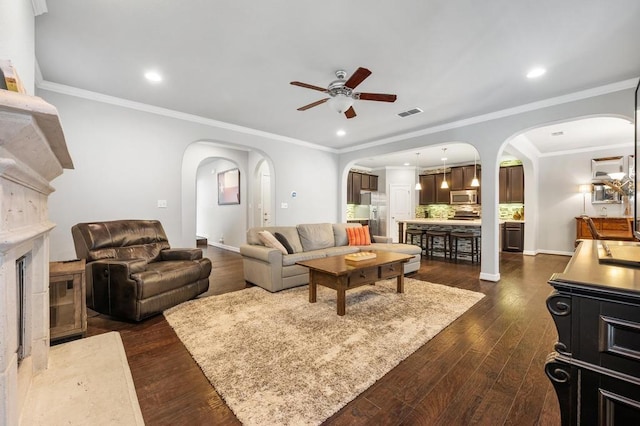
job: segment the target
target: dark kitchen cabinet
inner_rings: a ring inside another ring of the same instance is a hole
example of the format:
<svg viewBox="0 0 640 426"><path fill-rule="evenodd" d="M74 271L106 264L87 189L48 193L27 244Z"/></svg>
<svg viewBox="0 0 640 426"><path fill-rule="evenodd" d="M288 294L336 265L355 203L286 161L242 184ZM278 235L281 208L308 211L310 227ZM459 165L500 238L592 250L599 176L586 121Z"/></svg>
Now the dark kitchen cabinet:
<svg viewBox="0 0 640 426"><path fill-rule="evenodd" d="M419 197L419 204L422 205L435 204L436 202L435 179L435 175L422 175L418 177L422 189L420 190Z"/></svg>
<svg viewBox="0 0 640 426"><path fill-rule="evenodd" d="M475 172L474 166L463 166L459 167L452 167L450 175L451 175L451 181L450 190L454 190L477 189L471 185Z"/></svg>
<svg viewBox="0 0 640 426"><path fill-rule="evenodd" d="M524 244L524 223L514 222L506 222L504 225L504 234L502 239L503 245L503 251L519 252L523 252Z"/></svg>
<svg viewBox="0 0 640 426"><path fill-rule="evenodd" d="M377 191L378 189L378 176L374 175L364 174L358 174L360 175L361 183L361 189L367 191Z"/></svg>
<svg viewBox="0 0 640 426"><path fill-rule="evenodd" d="M349 172L347 182L347 204L360 204L361 200L360 191L378 191L378 176L355 172Z"/></svg>
<svg viewBox="0 0 640 426"><path fill-rule="evenodd" d="M441 204L450 204L450 188L442 189L441 185L444 178L442 174L436 174L435 177L436 201L436 203Z"/></svg>
<svg viewBox="0 0 640 426"><path fill-rule="evenodd" d="M450 188L442 189L441 186L443 179L443 174L432 174L430 175L422 175L418 177L422 188L419 195L419 204L423 205L432 204L449 204L450 200Z"/></svg>
<svg viewBox="0 0 640 426"><path fill-rule="evenodd" d="M503 204L508 203L524 203L524 172L522 164L517 166L501 167L499 171L499 203Z"/></svg>

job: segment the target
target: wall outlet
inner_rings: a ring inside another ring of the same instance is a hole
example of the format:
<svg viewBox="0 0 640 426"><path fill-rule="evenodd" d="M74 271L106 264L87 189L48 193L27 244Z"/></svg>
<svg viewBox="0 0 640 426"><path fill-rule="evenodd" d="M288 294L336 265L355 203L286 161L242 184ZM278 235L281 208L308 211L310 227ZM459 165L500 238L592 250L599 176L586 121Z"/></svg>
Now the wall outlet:
<svg viewBox="0 0 640 426"><path fill-rule="evenodd" d="M167 200L157 200L157 207L160 208L167 208Z"/></svg>

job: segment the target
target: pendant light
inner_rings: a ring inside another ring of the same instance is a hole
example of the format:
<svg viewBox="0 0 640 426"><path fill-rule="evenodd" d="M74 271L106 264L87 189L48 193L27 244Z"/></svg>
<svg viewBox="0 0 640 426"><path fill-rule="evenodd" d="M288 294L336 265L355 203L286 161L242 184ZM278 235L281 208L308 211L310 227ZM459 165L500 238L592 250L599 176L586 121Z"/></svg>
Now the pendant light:
<svg viewBox="0 0 640 426"><path fill-rule="evenodd" d="M415 188L415 190L422 190L422 187L420 183L419 172L419 157L420 153L416 153L416 174L417 178Z"/></svg>
<svg viewBox="0 0 640 426"><path fill-rule="evenodd" d="M471 182L470 186L473 187L479 187L480 185L479 181L477 177L477 153L474 153L474 176Z"/></svg>
<svg viewBox="0 0 640 426"><path fill-rule="evenodd" d="M441 185L441 189L447 189L450 187L449 186L446 179L446 156L444 156L446 153L447 148L442 148L443 152L443 158L442 156L443 164L443 180Z"/></svg>

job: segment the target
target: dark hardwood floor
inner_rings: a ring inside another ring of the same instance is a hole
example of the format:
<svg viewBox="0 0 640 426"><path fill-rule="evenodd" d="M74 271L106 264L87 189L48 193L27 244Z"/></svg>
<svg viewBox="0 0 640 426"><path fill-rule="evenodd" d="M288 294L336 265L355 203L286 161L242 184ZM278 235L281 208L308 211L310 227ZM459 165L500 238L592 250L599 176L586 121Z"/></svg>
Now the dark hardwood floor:
<svg viewBox="0 0 640 426"><path fill-rule="evenodd" d="M533 257L510 253L501 253L501 282L493 283L478 280L480 266L423 259L420 270L409 277L482 292L486 297L353 401L326 421L325 425L556 425L561 422L555 393L543 370L545 360L557 338L556 330L544 303L552 288L546 283L552 273L563 271L570 258L562 256L540 255ZM88 336L115 330L121 333L144 419L147 425L231 425L241 424L209 383L162 315L154 317L138 324L117 321L101 315L92 315L88 322ZM204 250L213 263L213 271L207 296L245 289L240 254L209 247Z"/></svg>

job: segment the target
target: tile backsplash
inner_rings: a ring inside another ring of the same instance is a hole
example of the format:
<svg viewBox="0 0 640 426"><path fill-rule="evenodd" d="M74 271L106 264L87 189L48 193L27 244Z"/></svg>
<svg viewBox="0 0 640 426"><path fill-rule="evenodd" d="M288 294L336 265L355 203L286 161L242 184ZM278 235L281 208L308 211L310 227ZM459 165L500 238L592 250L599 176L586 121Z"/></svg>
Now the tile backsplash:
<svg viewBox="0 0 640 426"><path fill-rule="evenodd" d="M454 216L456 210L470 210L480 212L481 217L481 205L471 206L457 206L445 204L433 204L431 205L420 205L416 207L415 212L416 218L423 218L427 217L432 218L445 218ZM512 203L508 204L499 204L499 219L503 220L514 219L514 214L517 212L523 215L524 208L524 204L516 203Z"/></svg>

